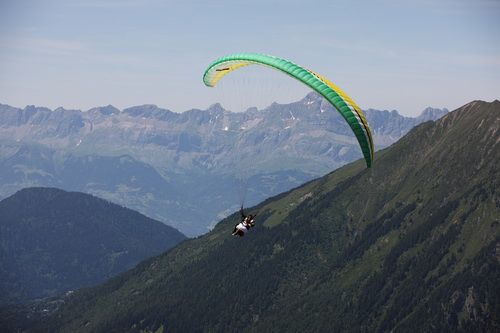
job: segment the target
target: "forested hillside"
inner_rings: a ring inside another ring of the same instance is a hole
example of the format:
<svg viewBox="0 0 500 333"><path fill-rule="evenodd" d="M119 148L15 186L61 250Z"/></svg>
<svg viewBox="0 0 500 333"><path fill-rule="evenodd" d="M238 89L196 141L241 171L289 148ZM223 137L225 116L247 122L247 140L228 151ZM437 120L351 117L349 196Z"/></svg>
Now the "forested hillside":
<svg viewBox="0 0 500 333"><path fill-rule="evenodd" d="M76 192L67 192L52 188L30 188L22 190L0 202L0 304L17 303L38 298L58 295L67 291L95 285L128 269L145 259L163 252L184 240L185 236L175 229L128 209L90 195Z"/></svg>

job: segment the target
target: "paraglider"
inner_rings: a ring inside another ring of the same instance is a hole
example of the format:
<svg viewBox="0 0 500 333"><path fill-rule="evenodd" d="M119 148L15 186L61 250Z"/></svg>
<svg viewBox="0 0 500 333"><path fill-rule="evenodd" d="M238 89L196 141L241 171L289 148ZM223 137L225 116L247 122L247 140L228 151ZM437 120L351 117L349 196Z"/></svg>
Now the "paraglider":
<svg viewBox="0 0 500 333"><path fill-rule="evenodd" d="M255 64L265 66L282 72L308 86L328 101L342 116L350 127L356 137L364 157L367 167L370 168L373 162L374 156L374 146L371 132L367 122L359 107L354 102L351 98L338 87L324 77L308 69L302 67L287 60L269 55L254 53L238 53L224 56L213 61L204 72L203 79L205 85L209 87L215 87L218 81L229 73L242 67ZM243 214L243 205L241 208L241 222L234 226L233 235L243 236L250 228L254 226L254 220L255 216L249 215L248 217Z"/></svg>
<svg viewBox="0 0 500 333"><path fill-rule="evenodd" d="M241 221L237 224L235 226L231 235L243 237L246 232L255 225L255 220L256 214L254 215L251 214L247 215L244 212L243 205L240 209Z"/></svg>

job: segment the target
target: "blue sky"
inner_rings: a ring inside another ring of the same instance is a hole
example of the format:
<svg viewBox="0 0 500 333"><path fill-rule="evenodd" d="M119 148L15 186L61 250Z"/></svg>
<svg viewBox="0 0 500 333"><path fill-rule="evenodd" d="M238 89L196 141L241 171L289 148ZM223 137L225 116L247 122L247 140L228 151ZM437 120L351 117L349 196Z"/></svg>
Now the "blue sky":
<svg viewBox="0 0 500 333"><path fill-rule="evenodd" d="M260 52L283 57L324 75L343 89L363 108L395 109L406 115L418 115L426 106L456 108L475 99L491 101L500 97L500 0L383 1L276 1L270 0L237 1L82 0L0 0L0 103L21 107L30 104L55 108L60 106L85 110L94 106L111 104L119 108L142 104L153 104L179 112L194 108L205 108L217 101L236 111L251 105L265 106L273 101L286 102L300 99L307 93L307 89L279 75L258 69L234 74L223 89L207 88L202 84L202 75L207 65L217 57L234 52ZM248 79L244 92L231 90L247 75Z"/></svg>

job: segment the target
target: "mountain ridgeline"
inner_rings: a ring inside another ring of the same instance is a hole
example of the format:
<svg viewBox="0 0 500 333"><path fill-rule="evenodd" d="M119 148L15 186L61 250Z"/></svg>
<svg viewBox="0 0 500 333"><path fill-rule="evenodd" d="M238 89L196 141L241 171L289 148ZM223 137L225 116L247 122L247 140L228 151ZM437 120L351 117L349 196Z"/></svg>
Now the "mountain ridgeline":
<svg viewBox="0 0 500 333"><path fill-rule="evenodd" d="M22 190L0 202L0 304L17 303L38 298L53 296L75 289L95 285L131 268L144 259L161 253L184 240L185 236L173 228L146 217L136 212L87 194L64 191L52 188L30 188Z"/></svg>
<svg viewBox="0 0 500 333"><path fill-rule="evenodd" d="M290 189L361 157L361 151L352 132L340 115L318 95L311 93L301 100L290 104L274 104L262 110L253 108L241 113L229 112L217 103L206 110L193 109L179 114L151 105L134 106L121 111L111 106L94 108L85 112L60 108L54 110L31 106L21 109L0 104L0 199L8 196L25 187L36 186L54 187L93 194L128 207L173 226L190 236L206 233L218 221L239 207L240 183L247 183L246 204L253 205L269 197ZM418 123L441 117L448 110L427 108L418 118L403 117L395 111L366 110L366 114L378 148L390 145Z"/></svg>
<svg viewBox="0 0 500 333"><path fill-rule="evenodd" d="M238 218L236 214L225 219L206 235L186 241L162 255L143 262L133 269L96 288L79 291L62 299L63 305L39 322L24 323L29 330L59 332L329 332L341 331L362 332L498 332L500 328L500 171L498 164L500 157L500 102L474 101L436 121L419 125L391 147L377 153L374 167L366 169L361 159L325 176L262 203L250 210L258 213L257 224L244 238L231 237L230 233Z"/></svg>

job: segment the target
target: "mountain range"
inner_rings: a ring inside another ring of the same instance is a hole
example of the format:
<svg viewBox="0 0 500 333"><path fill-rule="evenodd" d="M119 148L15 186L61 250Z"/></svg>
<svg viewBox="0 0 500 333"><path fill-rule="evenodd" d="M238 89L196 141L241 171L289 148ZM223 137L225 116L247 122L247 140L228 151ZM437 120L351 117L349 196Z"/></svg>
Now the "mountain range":
<svg viewBox="0 0 500 333"><path fill-rule="evenodd" d="M206 235L186 241L160 256L144 261L133 269L97 287L59 298L57 307L48 309L48 303L22 309L9 317L8 327L37 332L216 332L228 331L249 332L410 332L498 332L500 328L500 226L499 206L500 170L497 163L500 158L500 100L490 103L474 101L436 121L420 124L392 146L377 153L376 164L368 170L361 159L318 179L265 201L248 211L257 214L257 225L242 238L231 236L232 227L240 218L235 214L225 219Z"/></svg>
<svg viewBox="0 0 500 333"><path fill-rule="evenodd" d="M328 172L361 157L361 152L351 131L339 114L330 105L313 92L298 102L287 104L273 104L262 110L251 108L242 113L233 113L216 104L205 110L194 109L179 114L150 104L119 110L111 105L83 111L28 106L22 109L0 104L0 198L5 197L24 187L31 186L51 186L73 191L91 193L134 209L177 228L189 236L199 235L211 229L216 222L238 208L240 204L252 205ZM417 118L404 117L395 111L366 110L365 114L371 126L377 148L388 146L421 122L437 119L447 113L446 109L428 108Z"/></svg>

